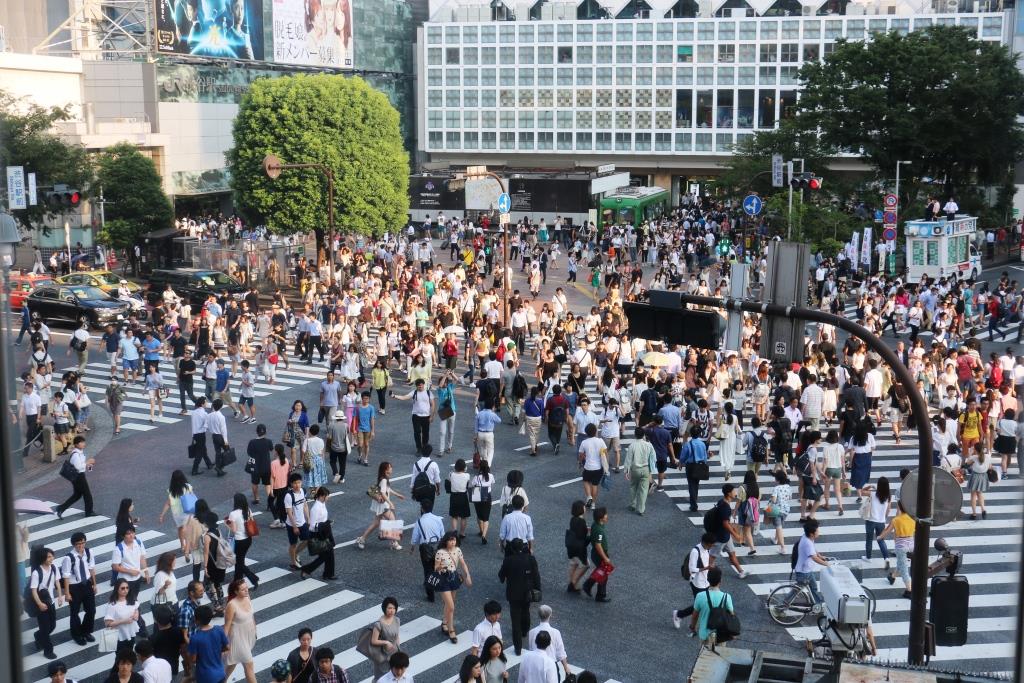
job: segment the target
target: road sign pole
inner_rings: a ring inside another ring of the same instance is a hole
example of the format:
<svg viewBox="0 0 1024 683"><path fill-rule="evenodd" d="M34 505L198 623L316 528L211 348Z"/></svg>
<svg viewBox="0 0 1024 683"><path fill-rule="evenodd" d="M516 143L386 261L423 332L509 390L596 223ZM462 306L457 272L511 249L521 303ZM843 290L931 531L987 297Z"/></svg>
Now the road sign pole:
<svg viewBox="0 0 1024 683"><path fill-rule="evenodd" d="M786 162L789 183L788 202L787 236L787 241L792 239L792 219L793 197L793 187L792 183L793 175L793 161Z"/></svg>
<svg viewBox="0 0 1024 683"><path fill-rule="evenodd" d="M933 484L932 439L928 424L928 405L917 388L915 379L893 350L878 337L859 324L847 318L808 308L750 301L680 294L681 303L720 309L745 311L773 317L784 317L796 320L829 324L844 330L862 341L879 355L891 368L897 381L906 388L911 407L911 413L918 426L919 487L917 491L917 514L911 570L912 576L911 617L908 639L908 661L914 665L924 665L924 656L928 585L928 561L933 502Z"/></svg>

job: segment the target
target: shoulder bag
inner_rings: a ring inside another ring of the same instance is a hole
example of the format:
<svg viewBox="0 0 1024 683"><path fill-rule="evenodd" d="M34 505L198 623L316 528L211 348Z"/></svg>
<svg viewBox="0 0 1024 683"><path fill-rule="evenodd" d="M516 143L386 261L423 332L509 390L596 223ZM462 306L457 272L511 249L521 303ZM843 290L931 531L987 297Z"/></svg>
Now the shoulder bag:
<svg viewBox="0 0 1024 683"><path fill-rule="evenodd" d="M731 603L731 599L728 593L722 593L722 599L717 606L712 606L710 592L707 593L710 609L707 621L707 629L715 631L716 642L725 642L733 639L741 633L741 627L738 616L727 609L727 604Z"/></svg>

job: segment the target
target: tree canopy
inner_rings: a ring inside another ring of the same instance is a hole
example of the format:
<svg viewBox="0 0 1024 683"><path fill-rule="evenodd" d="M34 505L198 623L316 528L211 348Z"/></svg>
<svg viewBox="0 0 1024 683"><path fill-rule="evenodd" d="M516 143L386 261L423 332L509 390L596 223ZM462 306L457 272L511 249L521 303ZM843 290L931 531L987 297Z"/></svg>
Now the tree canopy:
<svg viewBox="0 0 1024 683"><path fill-rule="evenodd" d="M93 168L85 149L80 146L68 144L52 132L53 124L72 118L68 108L44 108L30 102L18 99L6 92L0 90L0 166L23 166L26 174L35 173L39 200L36 205L12 213L25 229L30 229L51 213L45 202L45 189L56 184L64 184L81 191L86 197L93 178Z"/></svg>
<svg viewBox="0 0 1024 683"><path fill-rule="evenodd" d="M903 35L896 32L873 35L870 42L837 42L835 50L821 62L806 63L799 74L803 85L798 122L806 131L819 131L824 146L859 152L887 178L893 174L897 160L911 160L912 176L945 179L947 193L978 184L1002 184L1024 149L1024 131L1017 117L1024 115L1024 76L1018 70L1011 52L997 43L978 40L966 28L937 26Z"/></svg>
<svg viewBox="0 0 1024 683"><path fill-rule="evenodd" d="M97 158L97 183L102 186L105 202L105 227L98 236L99 241L118 249L132 247L146 233L173 225L174 215L171 202L163 190L160 176L153 161L141 153L133 144L124 142L105 149Z"/></svg>
<svg viewBox="0 0 1024 683"><path fill-rule="evenodd" d="M322 174L315 170L286 170L274 181L265 175L261 160L273 152L284 163L317 163L327 165L335 174L335 212L337 232L377 235L404 225L408 210L408 159L399 129L399 116L386 97L358 77L318 74L256 80L244 98L234 124L234 146L227 154L236 207L251 220L264 223L273 233L288 234L298 231L315 231L321 243L328 227L327 186Z"/></svg>

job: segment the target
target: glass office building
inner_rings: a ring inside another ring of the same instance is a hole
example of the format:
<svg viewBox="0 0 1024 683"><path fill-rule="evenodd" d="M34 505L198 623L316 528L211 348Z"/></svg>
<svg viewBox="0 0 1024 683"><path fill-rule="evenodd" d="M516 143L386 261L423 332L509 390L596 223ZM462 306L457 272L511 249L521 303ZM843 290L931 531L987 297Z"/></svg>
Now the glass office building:
<svg viewBox="0 0 1024 683"><path fill-rule="evenodd" d="M967 26L981 39L1007 43L1012 12L907 13L905 5L891 5L895 15L876 3L844 6L845 14L814 14L794 2L791 11L772 3L761 17L745 3L732 0L707 17L673 18L676 8L653 12L645 2L575 2L571 16L548 20L536 8L546 3L518 3L518 21L504 3L487 0L453 0L437 9L421 30L417 44L419 149L435 161L502 164L520 168L580 165L597 158L636 168L713 169L737 142L794 115L799 97L798 71L802 64L826 57L839 39L862 40L882 31L910 32L937 24ZM619 18L605 8L616 4L634 18ZM465 11L475 4L476 13Z"/></svg>

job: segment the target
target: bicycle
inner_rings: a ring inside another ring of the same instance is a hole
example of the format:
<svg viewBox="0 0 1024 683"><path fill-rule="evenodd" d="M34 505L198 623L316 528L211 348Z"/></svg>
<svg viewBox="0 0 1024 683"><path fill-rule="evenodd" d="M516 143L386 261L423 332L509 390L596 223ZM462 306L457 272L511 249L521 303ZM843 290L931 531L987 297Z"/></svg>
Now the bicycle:
<svg viewBox="0 0 1024 683"><path fill-rule="evenodd" d="M823 603L815 600L807 583L793 579L791 572L791 581L781 585L771 591L766 600L766 605L770 617L777 623L783 626L793 626L802 622L807 615L816 615L819 620L825 616ZM871 604L870 615L872 619L878 602L871 590L862 585L861 588ZM843 564L840 560L833 558L827 558L832 565Z"/></svg>

